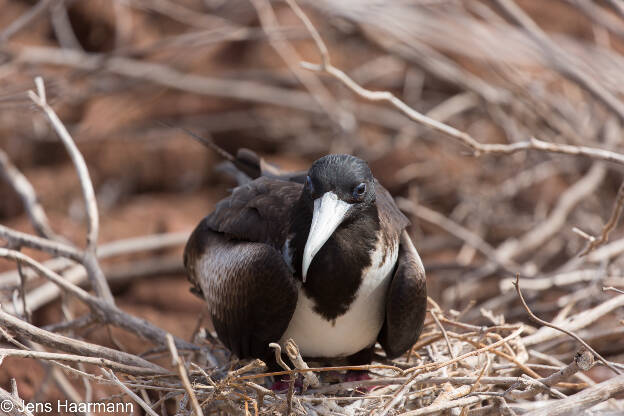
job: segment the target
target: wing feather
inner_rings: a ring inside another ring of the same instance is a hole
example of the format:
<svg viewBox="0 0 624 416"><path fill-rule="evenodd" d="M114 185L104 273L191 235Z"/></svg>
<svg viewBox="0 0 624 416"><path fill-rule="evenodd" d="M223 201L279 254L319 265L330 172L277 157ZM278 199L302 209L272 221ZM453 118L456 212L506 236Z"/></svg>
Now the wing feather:
<svg viewBox="0 0 624 416"><path fill-rule="evenodd" d="M385 321L378 339L385 351L388 358L395 358L406 352L418 339L422 330L426 312L427 302L427 295L425 271L419 256L412 243L406 231L402 231L396 269L388 292Z"/></svg>
<svg viewBox="0 0 624 416"><path fill-rule="evenodd" d="M185 249L184 261L188 276L196 291L206 299L214 325L220 340L240 358L253 358L270 359L271 353L267 345L271 342L278 342L287 327L296 306L298 286L280 252L288 230L290 211L301 191L300 184L262 177L234 189L231 196L219 202L214 212L202 220L190 236Z"/></svg>

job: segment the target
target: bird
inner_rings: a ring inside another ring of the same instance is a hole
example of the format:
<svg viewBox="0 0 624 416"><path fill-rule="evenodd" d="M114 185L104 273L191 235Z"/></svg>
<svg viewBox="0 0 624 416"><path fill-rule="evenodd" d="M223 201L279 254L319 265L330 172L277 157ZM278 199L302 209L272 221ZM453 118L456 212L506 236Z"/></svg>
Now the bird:
<svg viewBox="0 0 624 416"><path fill-rule="evenodd" d="M184 264L194 292L205 299L218 339L238 358L258 358L270 363L276 361L269 343L283 343L292 338L304 358L325 360L344 359L351 365L368 364L373 360L375 343L379 343L388 359L399 357L415 344L421 333L426 312L427 296L425 271L419 255L406 230L410 222L399 209L391 195L373 175L366 161L348 154L330 154L317 159L306 172L284 174L267 168L265 163L251 151L239 152L239 160L244 160L245 172L240 172L245 178L228 196L217 203L214 211L201 220L188 239L184 252Z"/></svg>

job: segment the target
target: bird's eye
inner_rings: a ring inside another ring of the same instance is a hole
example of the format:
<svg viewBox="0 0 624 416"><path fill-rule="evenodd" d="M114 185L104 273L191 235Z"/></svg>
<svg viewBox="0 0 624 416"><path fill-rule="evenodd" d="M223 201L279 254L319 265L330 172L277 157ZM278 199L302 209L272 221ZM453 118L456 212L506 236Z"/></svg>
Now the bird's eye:
<svg viewBox="0 0 624 416"><path fill-rule="evenodd" d="M305 183L305 187L309 193L313 193L314 191L314 189L312 181L310 177L311 176L306 176Z"/></svg>
<svg viewBox="0 0 624 416"><path fill-rule="evenodd" d="M366 190L366 185L365 183L361 183L355 187L353 191L353 196L356 198L360 198L365 194Z"/></svg>

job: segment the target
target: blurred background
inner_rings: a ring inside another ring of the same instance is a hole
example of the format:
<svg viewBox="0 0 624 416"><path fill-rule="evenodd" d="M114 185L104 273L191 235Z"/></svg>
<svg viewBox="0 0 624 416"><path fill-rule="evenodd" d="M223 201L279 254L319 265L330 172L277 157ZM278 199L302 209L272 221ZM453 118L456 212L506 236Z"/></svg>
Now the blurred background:
<svg viewBox="0 0 624 416"><path fill-rule="evenodd" d="M188 340L194 333L204 304L191 294L180 263L184 237L235 183L214 169L223 159L193 140L177 127L188 128L231 152L246 146L283 169L305 169L317 158L328 153L351 153L367 160L377 178L388 188L413 222L409 230L427 269L430 295L445 310L455 310L471 323L527 320L509 279L521 272L527 298L534 312L547 320L584 311L614 296L601 290L602 286L624 286L624 240L619 226L611 233L609 244L579 258L588 241L572 231L573 226L597 237L610 215L622 177L622 167L573 156L531 152L474 157L469 148L412 122L387 104L365 101L330 76L302 70L299 61L320 62L319 52L302 23L285 2L258 0L0 0L0 148L32 183L55 231L83 247L86 227L84 208L75 169L47 119L26 96L36 75L44 78L48 99L82 151L94 183L101 220L100 245L127 238L158 234L175 236L172 247L111 257L102 262L120 307ZM535 137L545 141L621 151L624 83L624 7L615 0L517 0L517 4L535 30L527 31L498 1L456 0L344 0L337 2L317 0L300 3L327 44L332 62L365 88L391 91L416 110L467 132L482 143L515 143ZM7 359L0 369L0 383L7 389L10 377L18 379L22 397L54 397L56 386L46 382L46 370L33 360ZM581 332L596 349L616 360L624 358L624 311L620 307ZM7 183L0 180L0 224L34 234L19 197ZM80 313L73 301L53 296L33 303L33 322L40 327ZM147 347L129 333L98 330L84 333L85 338L108 346L117 341L127 350L138 353ZM10 303L16 288L12 262L0 261L1 303ZM566 339L557 345L558 357L565 361L576 349ZM33 291L43 282L33 278L26 290ZM40 253L24 250L38 259L48 258Z"/></svg>

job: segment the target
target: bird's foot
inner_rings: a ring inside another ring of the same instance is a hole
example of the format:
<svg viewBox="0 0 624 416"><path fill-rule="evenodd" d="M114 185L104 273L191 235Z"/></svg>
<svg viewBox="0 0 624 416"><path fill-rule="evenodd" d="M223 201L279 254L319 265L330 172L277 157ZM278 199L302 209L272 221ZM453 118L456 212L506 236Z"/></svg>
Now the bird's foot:
<svg viewBox="0 0 624 416"><path fill-rule="evenodd" d="M344 382L353 382L373 380L368 371L348 370L344 377ZM371 386L365 385L367 386L359 386L355 389L355 393L363 395L373 390L379 386L369 385Z"/></svg>
<svg viewBox="0 0 624 416"><path fill-rule="evenodd" d="M276 376L275 380L271 386L271 390L276 393L284 393L288 391L291 383L290 375L283 375L281 376ZM303 385L302 378L298 376L295 380L294 385L295 392L299 392L303 390Z"/></svg>
<svg viewBox="0 0 624 416"><path fill-rule="evenodd" d="M346 374L345 373L344 381L347 382L357 381L370 380L372 379L368 371L352 370L348 370Z"/></svg>

